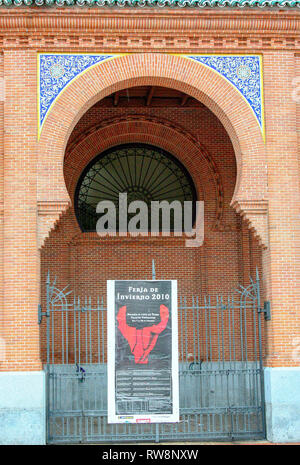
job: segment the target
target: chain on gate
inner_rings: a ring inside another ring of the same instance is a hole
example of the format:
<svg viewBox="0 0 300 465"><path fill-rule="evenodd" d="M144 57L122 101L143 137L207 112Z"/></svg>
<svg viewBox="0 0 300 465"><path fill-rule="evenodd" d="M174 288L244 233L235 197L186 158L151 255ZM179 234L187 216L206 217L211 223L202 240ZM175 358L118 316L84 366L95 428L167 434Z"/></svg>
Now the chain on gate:
<svg viewBox="0 0 300 465"><path fill-rule="evenodd" d="M46 312L39 307L39 321L41 329L41 346L47 378L47 433L48 443L155 441L171 441L259 439L265 437L265 423L263 369L263 327L262 312L269 319L269 307L267 303L261 309L259 273L248 287L241 287L228 297L216 296L206 297L202 300L199 296L181 297L178 304L180 422L168 424L107 424L107 396L106 309L103 299L84 298L74 297L68 287L60 290L48 274L46 286Z"/></svg>

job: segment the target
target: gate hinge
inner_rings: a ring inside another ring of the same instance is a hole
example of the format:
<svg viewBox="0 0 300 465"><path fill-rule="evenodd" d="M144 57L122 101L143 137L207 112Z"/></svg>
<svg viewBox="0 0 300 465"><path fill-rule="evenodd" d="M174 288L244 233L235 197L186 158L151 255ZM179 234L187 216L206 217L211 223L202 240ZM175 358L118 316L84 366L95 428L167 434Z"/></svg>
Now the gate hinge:
<svg viewBox="0 0 300 465"><path fill-rule="evenodd" d="M48 316L50 315L46 312L43 312L42 309L42 305L40 304L38 304L38 324L41 324L42 320L42 317L44 316Z"/></svg>
<svg viewBox="0 0 300 465"><path fill-rule="evenodd" d="M264 313L264 318L266 321L270 321L271 319L271 310L270 301L265 301L264 303L264 307L258 310L259 313Z"/></svg>

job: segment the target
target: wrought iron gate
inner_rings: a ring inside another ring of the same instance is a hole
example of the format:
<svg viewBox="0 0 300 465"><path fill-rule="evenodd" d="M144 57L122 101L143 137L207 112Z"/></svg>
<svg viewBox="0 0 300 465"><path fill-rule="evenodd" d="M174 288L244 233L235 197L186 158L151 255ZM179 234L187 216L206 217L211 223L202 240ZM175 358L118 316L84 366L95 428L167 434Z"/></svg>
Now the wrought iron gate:
<svg viewBox="0 0 300 465"><path fill-rule="evenodd" d="M196 297L181 297L178 302L180 422L175 424L107 424L106 330L106 310L102 298L93 303L92 298L78 299L66 288L61 290L47 277L47 304L46 311L39 310L39 320L41 327L41 343L46 352L45 367L47 374L47 433L48 443L159 441L258 439L265 437L265 421L262 353L263 345L263 321L260 316L265 310L260 305L259 273L247 288L241 288L226 298L220 296L200 298Z"/></svg>

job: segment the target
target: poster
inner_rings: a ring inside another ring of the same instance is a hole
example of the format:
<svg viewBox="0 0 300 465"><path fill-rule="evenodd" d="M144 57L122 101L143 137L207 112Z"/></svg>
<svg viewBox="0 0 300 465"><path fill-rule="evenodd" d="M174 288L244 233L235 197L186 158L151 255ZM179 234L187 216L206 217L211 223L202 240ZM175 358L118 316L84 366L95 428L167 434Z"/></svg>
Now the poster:
<svg viewBox="0 0 300 465"><path fill-rule="evenodd" d="M177 281L166 280L132 281L107 281L108 305L108 323L107 327L108 355L108 423L140 423L179 422L178 367L177 290Z"/></svg>

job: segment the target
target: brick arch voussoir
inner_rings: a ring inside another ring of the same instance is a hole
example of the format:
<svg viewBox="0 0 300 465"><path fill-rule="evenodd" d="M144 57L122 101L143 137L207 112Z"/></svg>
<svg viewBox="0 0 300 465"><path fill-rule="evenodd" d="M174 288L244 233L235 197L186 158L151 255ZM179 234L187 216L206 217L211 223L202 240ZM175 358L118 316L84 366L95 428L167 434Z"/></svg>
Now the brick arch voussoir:
<svg viewBox="0 0 300 465"><path fill-rule="evenodd" d="M171 152L187 167L196 185L198 192L204 189L203 198L213 200L215 205L213 229L217 229L221 226L224 208L224 189L221 175L213 158L204 146L190 133L178 125L168 120L139 114L140 115L129 115L102 120L99 124L91 126L84 131L67 147L64 164L65 181L71 200L73 197L78 179L85 166L98 154L114 145L131 142L142 142L155 143L162 148ZM207 179L212 179L214 192L212 192L211 184Z"/></svg>
<svg viewBox="0 0 300 465"><path fill-rule="evenodd" d="M232 141L237 163L237 180L232 203L233 207L247 218L247 212L243 207L254 201L266 200L267 190L265 167L265 149L261 133L252 111L238 92L222 77L208 68L200 64L175 55L146 53L121 56L93 67L73 81L55 102L43 127L39 144L38 183L38 202L43 205L49 200L54 205L60 205L63 212L71 202L63 177L63 161L68 139L75 125L86 111L99 100L112 93L125 88L141 85L156 85L174 88L190 95L205 104L220 120ZM251 223L255 230L255 217L251 216ZM256 176L258 170L261 174L259 178ZM45 182L45 172L48 176Z"/></svg>

